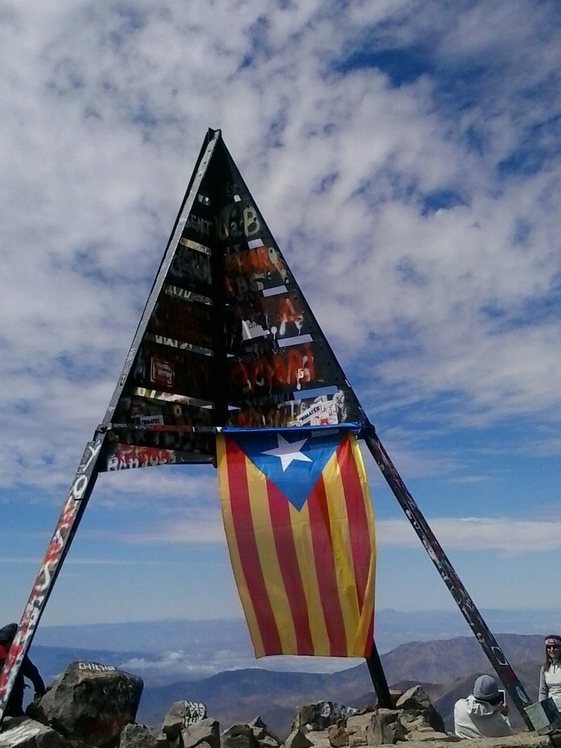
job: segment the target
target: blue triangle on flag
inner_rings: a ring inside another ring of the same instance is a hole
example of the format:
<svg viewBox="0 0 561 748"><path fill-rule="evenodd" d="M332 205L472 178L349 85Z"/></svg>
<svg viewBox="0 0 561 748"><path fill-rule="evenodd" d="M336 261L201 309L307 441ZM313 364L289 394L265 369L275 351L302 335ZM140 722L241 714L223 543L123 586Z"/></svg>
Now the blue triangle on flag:
<svg viewBox="0 0 561 748"><path fill-rule="evenodd" d="M257 468L273 482L295 508L300 511L317 480L341 440L342 434L339 430L330 429L327 433L320 433L305 429L286 429L275 431L268 430L244 432L228 430L227 435L232 438Z"/></svg>

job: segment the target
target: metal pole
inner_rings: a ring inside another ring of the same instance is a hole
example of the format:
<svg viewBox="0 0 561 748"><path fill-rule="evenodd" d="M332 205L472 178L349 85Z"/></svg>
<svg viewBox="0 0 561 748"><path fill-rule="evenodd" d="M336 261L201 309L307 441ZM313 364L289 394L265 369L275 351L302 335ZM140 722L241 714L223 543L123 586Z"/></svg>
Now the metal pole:
<svg viewBox="0 0 561 748"><path fill-rule="evenodd" d="M369 424L362 430L365 441L377 464L398 501L469 625L526 724L531 730L535 729L524 709L531 701L520 681L461 581L413 498L406 487L378 437L373 425Z"/></svg>
<svg viewBox="0 0 561 748"><path fill-rule="evenodd" d="M88 443L63 507L58 521L37 576L7 658L0 676L0 725L3 719L5 710L16 678L26 655L47 602L95 484L98 472L96 466L106 437L97 432L93 440Z"/></svg>
<svg viewBox="0 0 561 748"><path fill-rule="evenodd" d="M377 697L378 705L385 708L392 709L394 705L392 703L391 697L388 685L377 648L374 640L370 654L366 659L368 668Z"/></svg>

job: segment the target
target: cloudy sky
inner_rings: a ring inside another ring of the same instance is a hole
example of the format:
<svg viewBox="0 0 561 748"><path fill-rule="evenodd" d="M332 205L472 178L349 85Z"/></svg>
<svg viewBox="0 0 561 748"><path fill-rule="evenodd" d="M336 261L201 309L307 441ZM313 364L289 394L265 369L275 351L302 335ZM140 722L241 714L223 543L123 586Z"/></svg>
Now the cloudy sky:
<svg viewBox="0 0 561 748"><path fill-rule="evenodd" d="M425 0L192 0L188 1L0 0L2 116L0 120L0 420L0 582L4 617L18 620L86 442L105 413L207 128L218 128L384 445L478 607L549 608L559 604L556 576L561 560L561 126L561 11L556 0L457 0L453 3ZM48 624L241 615L219 517L216 474L211 467L153 468L101 476L43 619ZM451 597L367 452L378 545L377 606L405 610L454 609Z"/></svg>

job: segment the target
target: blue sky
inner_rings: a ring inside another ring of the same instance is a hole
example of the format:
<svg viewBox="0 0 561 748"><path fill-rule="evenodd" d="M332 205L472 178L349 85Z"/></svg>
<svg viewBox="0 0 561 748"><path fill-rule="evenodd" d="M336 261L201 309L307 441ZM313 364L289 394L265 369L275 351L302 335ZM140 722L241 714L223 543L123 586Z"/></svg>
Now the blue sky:
<svg viewBox="0 0 561 748"><path fill-rule="evenodd" d="M171 3L6 0L0 4L3 112L0 142L0 344L0 441L0 585L5 619L19 618L85 444L105 413L207 128L219 128L254 197L389 454L478 606L485 608L550 608L558 605L554 574L561 563L560 461L561 383L561 12L556 2L416 2L242 1ZM198 466L101 475L43 620L50 624L181 618L217 618L241 615L220 522L215 470ZM377 607L403 610L454 609L454 603L370 457L364 453L378 530Z"/></svg>

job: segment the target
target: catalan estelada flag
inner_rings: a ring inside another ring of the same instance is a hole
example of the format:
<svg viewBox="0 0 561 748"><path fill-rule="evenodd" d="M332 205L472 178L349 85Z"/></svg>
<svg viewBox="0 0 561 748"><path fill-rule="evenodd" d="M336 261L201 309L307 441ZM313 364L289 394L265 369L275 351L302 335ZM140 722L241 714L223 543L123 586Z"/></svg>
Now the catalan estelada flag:
<svg viewBox="0 0 561 748"><path fill-rule="evenodd" d="M349 429L323 429L290 428L282 430L226 431L217 435L219 492L226 535L235 578L256 656L282 654L367 657L371 650L373 629L375 548L373 517L364 467L356 438Z"/></svg>

